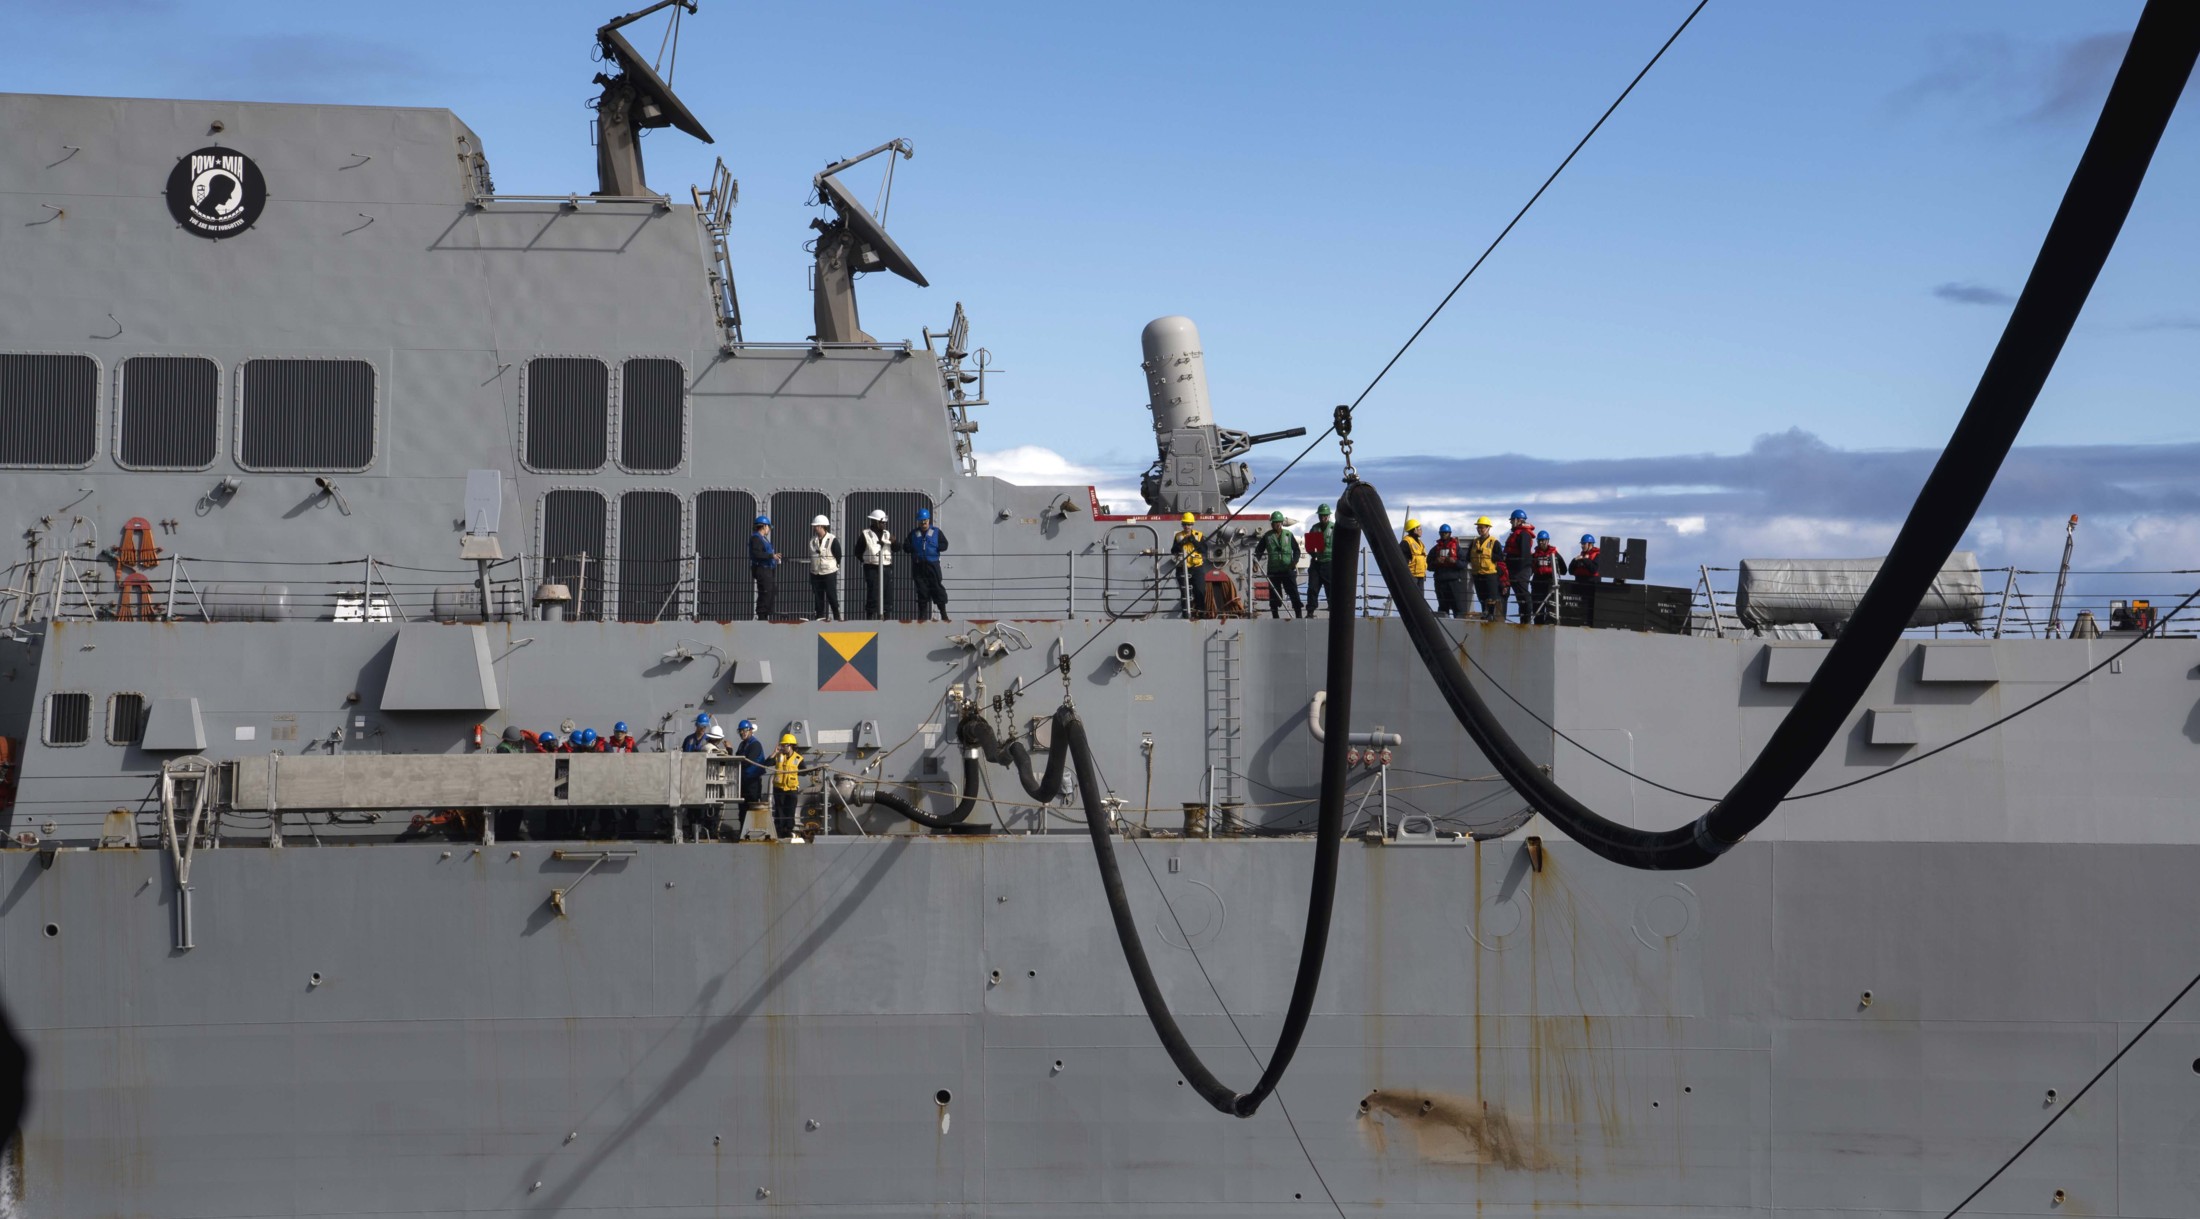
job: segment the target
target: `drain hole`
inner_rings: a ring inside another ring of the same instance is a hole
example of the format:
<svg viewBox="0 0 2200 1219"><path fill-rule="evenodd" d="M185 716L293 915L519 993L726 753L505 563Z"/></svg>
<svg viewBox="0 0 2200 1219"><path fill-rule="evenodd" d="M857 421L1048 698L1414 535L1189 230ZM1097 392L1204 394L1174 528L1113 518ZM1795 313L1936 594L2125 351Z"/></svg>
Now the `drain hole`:
<svg viewBox="0 0 2200 1219"><path fill-rule="evenodd" d="M951 1103L952 1098L952 1094L950 1090L943 1088L935 1092L935 1100L938 1105L945 1106Z"/></svg>
<svg viewBox="0 0 2200 1219"><path fill-rule="evenodd" d="M60 930L57 923L48 923L44 925L43 932L46 937L51 938L57 937ZM2200 1070L2200 1063L2196 1063L2196 1070Z"/></svg>
<svg viewBox="0 0 2200 1219"><path fill-rule="evenodd" d="M1684 1086L1684 1094L1692 1094L1692 1086Z"/></svg>

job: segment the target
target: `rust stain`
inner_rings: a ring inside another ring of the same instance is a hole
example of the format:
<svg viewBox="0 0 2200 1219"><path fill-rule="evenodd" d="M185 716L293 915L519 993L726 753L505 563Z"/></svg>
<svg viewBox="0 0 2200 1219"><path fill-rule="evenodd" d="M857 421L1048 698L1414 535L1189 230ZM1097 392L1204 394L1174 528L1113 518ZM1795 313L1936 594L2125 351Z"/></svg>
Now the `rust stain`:
<svg viewBox="0 0 2200 1219"><path fill-rule="evenodd" d="M1531 1130L1517 1126L1505 1110L1477 1100L1430 1092L1376 1089L1362 1099L1360 1120L1365 1137L1379 1156L1387 1147L1391 1123L1413 1136L1416 1155L1431 1162L1457 1164L1491 1164L1518 1171L1541 1171L1552 1167L1555 1158Z"/></svg>

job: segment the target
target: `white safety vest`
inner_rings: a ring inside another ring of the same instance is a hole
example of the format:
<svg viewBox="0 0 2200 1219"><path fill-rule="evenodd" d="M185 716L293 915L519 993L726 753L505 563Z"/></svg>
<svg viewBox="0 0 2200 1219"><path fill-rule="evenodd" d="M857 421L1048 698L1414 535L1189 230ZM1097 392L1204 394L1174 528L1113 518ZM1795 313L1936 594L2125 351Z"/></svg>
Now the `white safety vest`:
<svg viewBox="0 0 2200 1219"><path fill-rule="evenodd" d="M823 537L813 535L809 542L810 570L814 575L829 575L837 573L840 568L840 564L833 554L836 540L829 530Z"/></svg>
<svg viewBox="0 0 2200 1219"><path fill-rule="evenodd" d="M884 567L892 563L892 537L890 533L883 533L866 527L859 535L859 550L861 561L868 565Z"/></svg>

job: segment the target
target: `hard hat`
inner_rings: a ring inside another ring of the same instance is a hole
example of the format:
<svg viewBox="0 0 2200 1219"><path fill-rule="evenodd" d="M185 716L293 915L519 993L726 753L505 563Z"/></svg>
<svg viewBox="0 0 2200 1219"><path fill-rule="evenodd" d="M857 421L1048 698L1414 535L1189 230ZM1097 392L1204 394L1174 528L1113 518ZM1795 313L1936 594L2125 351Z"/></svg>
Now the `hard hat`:
<svg viewBox="0 0 2200 1219"><path fill-rule="evenodd" d="M1196 518L1194 513L1187 511L1182 514L1181 519L1182 523L1189 525L1195 523Z"/></svg>
<svg viewBox="0 0 2200 1219"><path fill-rule="evenodd" d="M707 713L701 713L696 716L694 720L695 725L699 727L708 727L712 722L712 717Z"/></svg>
<svg viewBox="0 0 2200 1219"><path fill-rule="evenodd" d="M1580 541L1582 545L1597 545L1597 540L1596 535L1586 533L1581 536Z"/></svg>
<svg viewBox="0 0 2200 1219"><path fill-rule="evenodd" d="M502 740L508 743L520 743L525 740L526 734L524 730L514 726L509 726L502 732Z"/></svg>
<svg viewBox="0 0 2200 1219"><path fill-rule="evenodd" d="M1272 523L1282 523L1285 519L1284 514L1280 511L1272 511L1269 518Z"/></svg>
<svg viewBox="0 0 2200 1219"><path fill-rule="evenodd" d="M545 730L537 734L537 742L548 745L557 743L557 733L553 730Z"/></svg>
<svg viewBox="0 0 2200 1219"><path fill-rule="evenodd" d="M722 727L714 724L705 732L706 739L713 740L723 740L725 735Z"/></svg>
<svg viewBox="0 0 2200 1219"><path fill-rule="evenodd" d="M1439 526L1439 535L1448 535L1453 533L1453 527L1447 523Z"/></svg>
<svg viewBox="0 0 2200 1219"><path fill-rule="evenodd" d="M598 739L598 734L591 728L584 728L579 731L576 737L576 742L584 746L593 746Z"/></svg>
<svg viewBox="0 0 2200 1219"><path fill-rule="evenodd" d="M830 526L830 520L824 515L819 515L814 517L811 523L812 527L819 526Z"/></svg>
<svg viewBox="0 0 2200 1219"><path fill-rule="evenodd" d="M754 525L767 526L771 523L768 515L759 514L754 521Z"/></svg>
<svg viewBox="0 0 2200 1219"><path fill-rule="evenodd" d="M1475 522L1477 527L1488 527L1493 524L1492 520L1487 516L1479 516Z"/></svg>
<svg viewBox="0 0 2200 1219"><path fill-rule="evenodd" d="M1410 532L1416 531L1421 527L1418 519L1409 518L1404 521L1404 527L1405 531Z"/></svg>
<svg viewBox="0 0 2200 1219"><path fill-rule="evenodd" d="M886 512L882 509L872 509L866 519L873 521L886 521L888 518Z"/></svg>
<svg viewBox="0 0 2200 1219"><path fill-rule="evenodd" d="M1548 541L1550 536L1547 530L1537 532L1536 536L1539 541Z"/></svg>
<svg viewBox="0 0 2200 1219"><path fill-rule="evenodd" d="M1515 509L1510 513L1510 519L1516 521L1524 521L1528 519L1525 510Z"/></svg>
<svg viewBox="0 0 2200 1219"><path fill-rule="evenodd" d="M753 732L756 726L753 720L744 719L738 722L737 731Z"/></svg>
<svg viewBox="0 0 2200 1219"><path fill-rule="evenodd" d="M1324 503L1318 506L1317 511L1318 515L1326 516L1331 514L1331 505Z"/></svg>
<svg viewBox="0 0 2200 1219"><path fill-rule="evenodd" d="M624 734L629 731L629 725L624 721L619 721L614 724L613 735Z"/></svg>
<svg viewBox="0 0 2200 1219"><path fill-rule="evenodd" d="M783 733L778 744L785 745L795 745L798 743L795 735L791 733Z"/></svg>
<svg viewBox="0 0 2200 1219"><path fill-rule="evenodd" d="M921 521L931 519L932 514L930 508L920 508L916 514L917 519Z"/></svg>

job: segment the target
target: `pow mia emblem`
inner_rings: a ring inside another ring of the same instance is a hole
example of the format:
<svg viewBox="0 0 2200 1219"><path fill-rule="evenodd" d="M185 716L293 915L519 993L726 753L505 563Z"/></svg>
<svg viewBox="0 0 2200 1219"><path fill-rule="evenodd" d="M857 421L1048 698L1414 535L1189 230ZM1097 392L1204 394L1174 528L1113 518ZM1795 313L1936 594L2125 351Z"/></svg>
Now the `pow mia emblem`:
<svg viewBox="0 0 2200 1219"><path fill-rule="evenodd" d="M241 152L219 146L203 148L178 159L166 182L166 202L173 218L187 231L212 240L234 235L249 228L257 221L266 200L265 183L257 166Z"/></svg>

